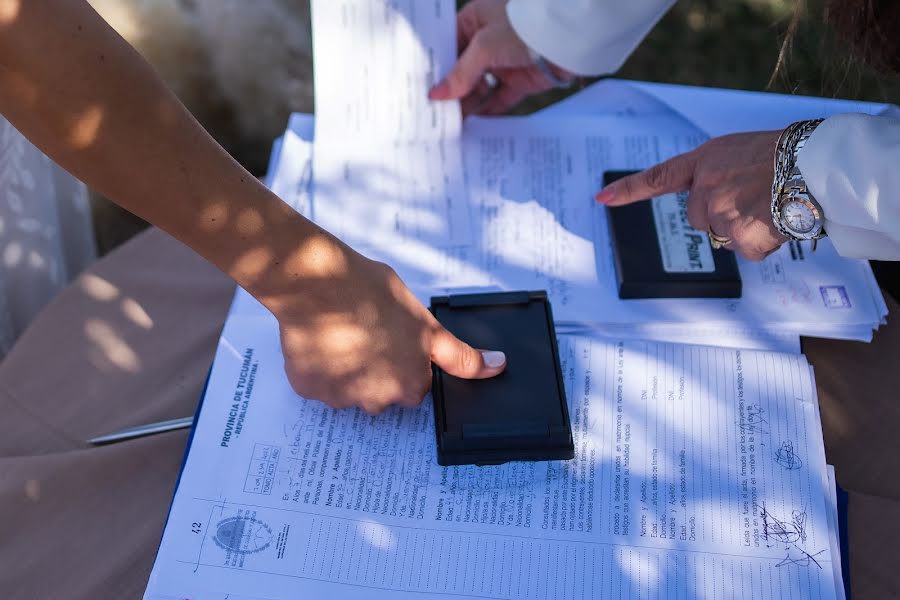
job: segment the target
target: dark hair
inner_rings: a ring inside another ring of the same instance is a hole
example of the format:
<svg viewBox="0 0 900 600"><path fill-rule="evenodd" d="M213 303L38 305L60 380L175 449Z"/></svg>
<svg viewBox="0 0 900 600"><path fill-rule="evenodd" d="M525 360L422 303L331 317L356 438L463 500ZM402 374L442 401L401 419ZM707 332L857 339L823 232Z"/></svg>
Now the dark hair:
<svg viewBox="0 0 900 600"><path fill-rule="evenodd" d="M900 73L900 3L896 0L826 0L824 18L834 29L839 37L848 43L859 59L879 70L886 72Z"/></svg>

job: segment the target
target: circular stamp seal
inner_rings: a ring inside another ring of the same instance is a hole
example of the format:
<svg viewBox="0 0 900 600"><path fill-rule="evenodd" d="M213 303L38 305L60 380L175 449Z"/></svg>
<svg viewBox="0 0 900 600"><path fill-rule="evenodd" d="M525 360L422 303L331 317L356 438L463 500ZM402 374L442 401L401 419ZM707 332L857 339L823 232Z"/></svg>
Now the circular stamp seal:
<svg viewBox="0 0 900 600"><path fill-rule="evenodd" d="M217 524L214 540L219 547L231 553L248 554L259 552L266 549L271 543L273 538L271 528L265 523L249 516L236 516L222 520Z"/></svg>

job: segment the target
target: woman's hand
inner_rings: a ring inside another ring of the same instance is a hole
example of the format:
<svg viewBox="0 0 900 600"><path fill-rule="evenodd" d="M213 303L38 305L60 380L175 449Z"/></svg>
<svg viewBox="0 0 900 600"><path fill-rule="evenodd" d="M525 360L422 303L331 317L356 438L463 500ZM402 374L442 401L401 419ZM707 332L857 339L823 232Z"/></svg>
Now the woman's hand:
<svg viewBox="0 0 900 600"><path fill-rule="evenodd" d="M505 357L502 353L476 350L460 341L441 326L388 266L365 258L329 235L325 234L307 243L281 269L287 283L278 293L261 294L261 298L279 320L286 373L291 385L302 396L321 400L336 408L359 406L373 415L394 404L410 407L418 405L430 387L432 361L451 375L471 379L493 377L505 369ZM300 276L292 282L290 276L295 273Z"/></svg>
<svg viewBox="0 0 900 600"><path fill-rule="evenodd" d="M692 151L675 157L639 173L620 179L606 187L595 197L597 201L609 206L619 206L673 192L689 190L687 213L691 226L700 231L708 231L730 239L726 247L751 260L759 261L778 249L787 239L778 232L773 223L770 208L773 177L773 158L780 131L768 131L728 135L712 139Z"/></svg>
<svg viewBox="0 0 900 600"><path fill-rule="evenodd" d="M430 90L429 98L433 100L461 99L463 114L474 114L494 115L504 113L529 95L545 91L553 87L553 83L534 63L527 47L512 28L506 12L507 0L472 0L459 11L457 19L457 33L460 58L447 77ZM574 75L553 66L555 76L562 80L572 79ZM489 72L496 80L496 87L492 89L484 79Z"/></svg>

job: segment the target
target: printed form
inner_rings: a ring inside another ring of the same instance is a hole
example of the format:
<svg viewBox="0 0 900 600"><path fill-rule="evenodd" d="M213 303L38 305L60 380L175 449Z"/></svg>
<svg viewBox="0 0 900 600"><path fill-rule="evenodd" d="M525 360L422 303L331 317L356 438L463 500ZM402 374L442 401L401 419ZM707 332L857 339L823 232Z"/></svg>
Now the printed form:
<svg viewBox="0 0 900 600"><path fill-rule="evenodd" d="M873 294L870 268L862 261L841 258L826 239L813 254L807 246L790 242L760 264L738 259L744 285L742 299L618 300L604 207L592 201L606 170L641 169L696 147L705 137L679 117L652 115L635 118L607 115L583 118L525 118L469 119L466 124L464 149L472 214L472 243L442 249L421 238L415 244L372 247L371 254L391 264L421 299L442 292L485 290L547 289L557 322L579 326L629 324L634 335L647 336L668 326L683 328L684 323L780 330L790 333L867 339L886 312L883 302ZM686 194L663 196L666 219L685 222L671 223L681 238L695 237L696 262L687 248L678 262L703 266L699 246L708 245L705 233L692 230L686 222Z"/></svg>
<svg viewBox="0 0 900 600"><path fill-rule="evenodd" d="M438 247L470 242L470 218L464 180L460 141L462 119L458 102L430 102L426 92L448 72L456 61L455 2L444 0L312 0L315 88L317 113L314 167L316 195L308 217L357 249L373 245L402 245L407 239L429 239Z"/></svg>
<svg viewBox="0 0 900 600"><path fill-rule="evenodd" d="M614 324L607 322L602 325L606 335L614 337L651 339L681 343L716 345L800 353L799 337L795 334L769 330L765 332L752 324L739 322L722 324L697 323L681 324L666 323L664 331L647 322ZM269 184L274 192L303 215L311 217L313 190L312 186L314 119L312 115L298 113L293 115L272 159ZM392 244L382 251L368 247L366 254L385 260L420 282L413 286L424 303L441 288L430 289L422 280L440 279L440 271L448 263L450 254L422 241L416 243L408 240L404 249ZM235 301L235 312L267 312L244 292L240 291ZM477 286L491 287L491 276L470 268L469 274ZM562 331L583 330L597 324L558 323L557 328ZM578 247L589 254L596 254L593 245L582 244ZM686 141L695 139L690 130L684 130ZM584 260L574 259L571 264L584 264ZM437 274L423 277L430 268ZM451 253L458 256L465 254L461 249ZM542 285L529 280L522 285ZM591 214L595 210L591 207L582 214ZM595 265L597 260L589 257L589 264ZM450 264L459 268L459 262ZM515 285L513 280L506 285Z"/></svg>
<svg viewBox="0 0 900 600"><path fill-rule="evenodd" d="M149 600L326 597L355 598L431 597L528 598L598 598L603 592L631 598L834 597L835 589L826 504L828 488L820 425L810 368L803 356L561 335L560 346L577 454L572 461L517 463L491 467L441 467L436 464L431 400L414 410L391 410L375 418L354 410L338 411L294 395L284 375L275 319L248 316L231 318L221 339L208 388L145 598Z"/></svg>
<svg viewBox="0 0 900 600"><path fill-rule="evenodd" d="M390 264L424 303L434 294L489 290L546 289L550 295L558 325L563 329L601 327L610 335L704 343L797 351L797 334L869 340L873 327L884 317L886 309L866 263L840 257L825 239L814 254L805 246L791 242L761 263L738 260L745 286L742 299L618 300L615 291L615 279L604 208L593 203L593 194L600 188L604 170L639 169L696 147L705 137L679 117L652 114L633 119L619 114L590 117L469 119L464 138L471 220L464 236L448 245L431 235L409 231L402 237L383 229L386 235L360 247L366 255ZM306 216L313 217L321 194L330 199L340 186L321 190L318 176L311 192L307 168L320 148L287 131L282 152L284 169L276 173L275 186L287 190L279 194ZM686 197L666 196L670 206L683 204ZM356 214L379 209L363 201ZM454 237L452 223L442 231Z"/></svg>

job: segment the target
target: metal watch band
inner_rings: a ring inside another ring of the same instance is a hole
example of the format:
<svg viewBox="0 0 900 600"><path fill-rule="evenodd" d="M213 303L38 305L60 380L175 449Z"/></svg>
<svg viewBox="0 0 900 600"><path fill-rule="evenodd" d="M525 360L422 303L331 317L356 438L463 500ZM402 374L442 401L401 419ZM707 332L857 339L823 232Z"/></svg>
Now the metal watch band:
<svg viewBox="0 0 900 600"><path fill-rule="evenodd" d="M815 119L794 123L783 131L776 145L774 160L774 177L772 189L771 212L773 222L777 230L784 236L790 239L803 239L798 237L784 226L780 209L782 198L788 195L803 194L812 197L800 172L796 165L798 154L815 129L824 119ZM824 237L824 229L817 237Z"/></svg>

